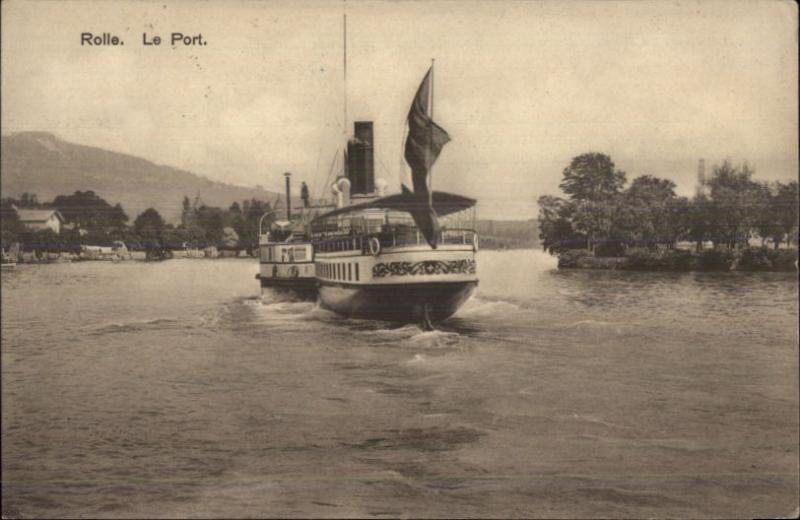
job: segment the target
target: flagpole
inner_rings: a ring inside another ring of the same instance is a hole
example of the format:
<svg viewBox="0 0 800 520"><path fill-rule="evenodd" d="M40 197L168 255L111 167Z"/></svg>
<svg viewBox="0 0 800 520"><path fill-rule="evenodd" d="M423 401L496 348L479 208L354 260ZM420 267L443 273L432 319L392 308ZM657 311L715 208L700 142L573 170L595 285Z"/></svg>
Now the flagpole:
<svg viewBox="0 0 800 520"><path fill-rule="evenodd" d="M431 70L430 85L431 89L429 98L430 110L430 117L432 122L434 115L434 71L435 59L431 58ZM429 199L429 207L433 210L433 201L432 164L428 164L428 177L429 185L428 189ZM431 125L429 132L429 144L426 150L426 155L428 155L428 162L430 162L429 156L429 152L432 142L433 127Z"/></svg>

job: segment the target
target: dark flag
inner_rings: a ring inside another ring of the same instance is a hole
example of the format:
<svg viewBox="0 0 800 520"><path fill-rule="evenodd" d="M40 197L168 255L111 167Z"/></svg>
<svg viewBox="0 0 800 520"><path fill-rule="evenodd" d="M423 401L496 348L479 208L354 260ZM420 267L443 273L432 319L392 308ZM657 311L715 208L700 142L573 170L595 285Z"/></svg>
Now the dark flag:
<svg viewBox="0 0 800 520"><path fill-rule="evenodd" d="M443 147L450 139L446 131L433 121L428 112L432 67L425 76L412 103L408 116L408 135L405 146L405 158L412 171L413 195L416 200L414 206L419 208L412 215L418 227L432 247L436 247L438 228L438 220L430 202L427 179L431 168L440 154Z"/></svg>

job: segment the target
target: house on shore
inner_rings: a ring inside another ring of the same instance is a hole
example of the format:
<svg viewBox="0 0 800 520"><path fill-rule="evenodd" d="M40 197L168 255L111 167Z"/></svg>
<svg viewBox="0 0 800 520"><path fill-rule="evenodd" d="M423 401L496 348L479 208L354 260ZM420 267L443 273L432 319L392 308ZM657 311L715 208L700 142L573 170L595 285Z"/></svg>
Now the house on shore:
<svg viewBox="0 0 800 520"><path fill-rule="evenodd" d="M36 231L50 229L59 235L62 226L65 222L65 219L57 209L40 209L14 208L17 214L20 223L29 229Z"/></svg>

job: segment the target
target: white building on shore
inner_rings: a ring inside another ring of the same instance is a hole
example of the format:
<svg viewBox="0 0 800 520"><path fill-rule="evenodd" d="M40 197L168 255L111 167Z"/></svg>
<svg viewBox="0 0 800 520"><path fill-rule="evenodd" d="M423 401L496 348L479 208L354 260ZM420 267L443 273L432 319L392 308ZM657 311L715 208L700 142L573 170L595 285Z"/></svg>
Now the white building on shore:
<svg viewBox="0 0 800 520"><path fill-rule="evenodd" d="M65 221L64 218L57 209L41 209L15 208L20 223L29 229L36 231L50 229L59 235L61 228Z"/></svg>

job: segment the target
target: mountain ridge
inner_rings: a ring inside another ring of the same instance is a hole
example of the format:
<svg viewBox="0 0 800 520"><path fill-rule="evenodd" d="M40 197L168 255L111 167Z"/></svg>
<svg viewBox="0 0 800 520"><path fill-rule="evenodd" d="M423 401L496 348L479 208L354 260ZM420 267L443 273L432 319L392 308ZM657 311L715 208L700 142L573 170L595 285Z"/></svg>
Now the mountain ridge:
<svg viewBox="0 0 800 520"><path fill-rule="evenodd" d="M36 194L40 202L51 200L56 196L70 194L78 190L92 190L112 204L120 203L132 221L144 209L154 207L167 221L176 222L180 219L183 197L187 196L193 200L197 195L206 205L226 208L235 201L256 198L272 202L282 195L257 187L239 186L212 180L186 170L156 163L141 157L97 147L68 142L49 132L27 131L2 135L0 149L0 189L3 197L18 196L25 192Z"/></svg>

